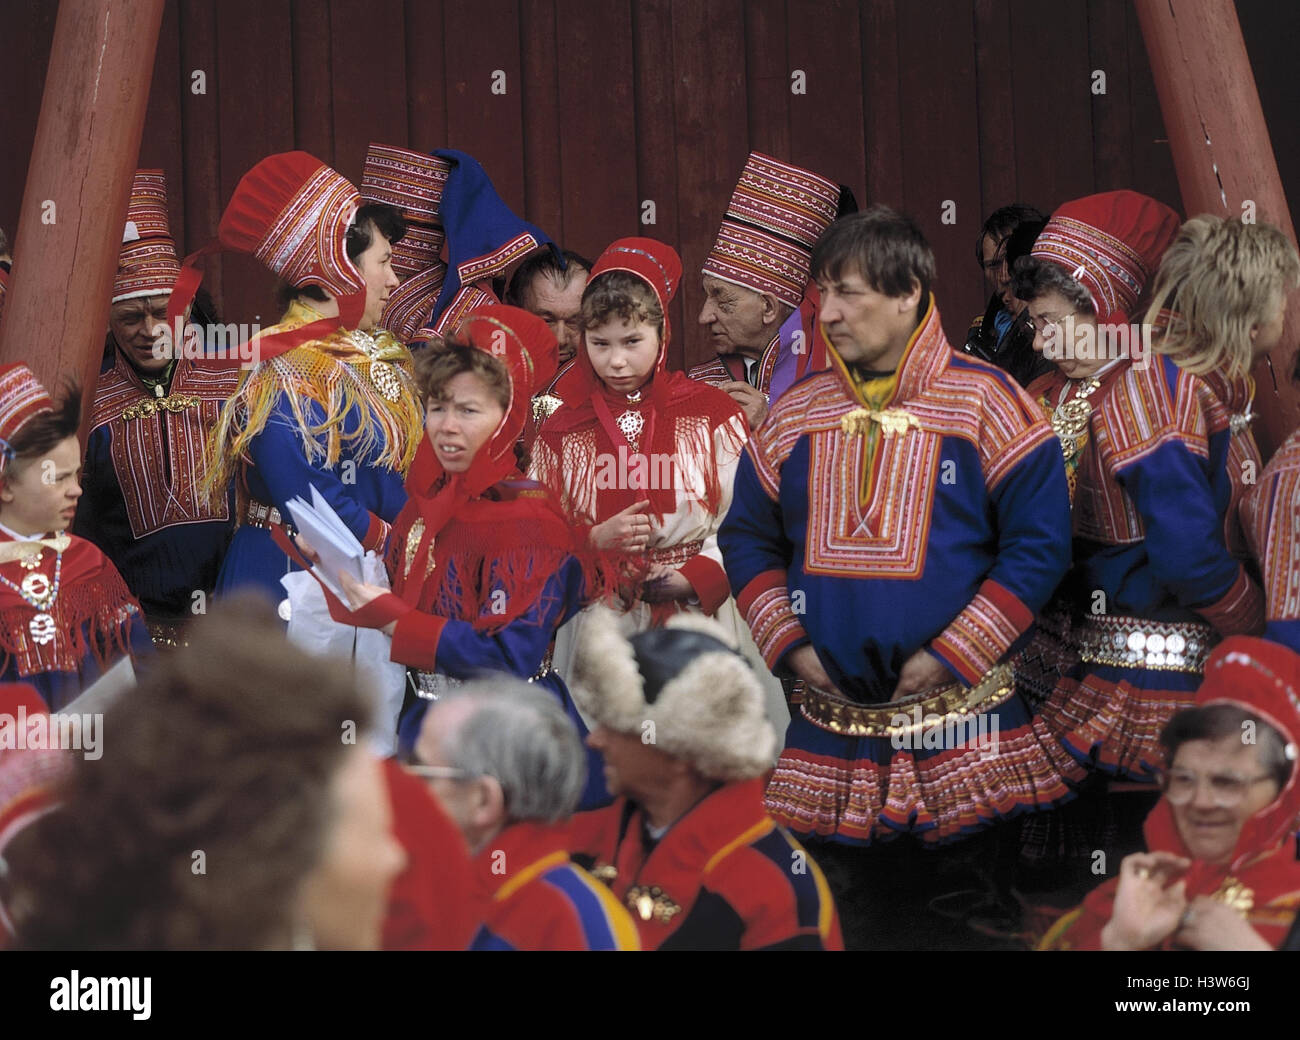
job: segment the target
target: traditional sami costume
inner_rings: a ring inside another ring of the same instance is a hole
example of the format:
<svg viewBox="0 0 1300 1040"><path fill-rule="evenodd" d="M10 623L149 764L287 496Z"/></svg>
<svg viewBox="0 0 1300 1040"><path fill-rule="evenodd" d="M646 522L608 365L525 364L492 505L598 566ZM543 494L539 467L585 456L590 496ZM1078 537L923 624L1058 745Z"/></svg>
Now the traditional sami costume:
<svg viewBox="0 0 1300 1040"><path fill-rule="evenodd" d="M1204 895L1232 907L1267 943L1279 948L1300 911L1300 866L1292 850L1296 821L1300 814L1300 771L1293 762L1289 778L1276 799L1245 822L1229 861L1218 865L1193 858L1178 831L1174 814L1166 799L1161 798L1145 823L1146 849L1192 859L1191 867L1181 876L1187 902ZM1243 708L1277 730L1292 750L1300 743L1300 657L1285 647L1245 636L1233 636L1216 647L1206 664L1204 682L1192 701L1196 707L1227 703ZM1101 933L1113 915L1119 879L1113 877L1090 894L1081 906L1058 921L1039 947L1048 950L1101 950ZM1179 949L1173 936L1161 943L1158 949Z"/></svg>
<svg viewBox="0 0 1300 1040"><path fill-rule="evenodd" d="M365 307L366 284L345 251L346 220L361 206L360 195L343 177L304 152L269 156L244 176L224 214L217 241L188 259L168 314L186 305L198 283L197 261L205 254L224 248L254 254L292 286L317 285L329 290L339 304L339 316L326 319L300 298L278 324L257 334L251 344L257 362L222 411L208 444L208 486L218 492L236 475L240 522L218 580L218 595L246 587L260 589L276 603L284 597L279 578L290 566L269 532L287 519L286 502L298 495L309 501L313 485L367 550L383 550L390 525L406 500L402 482L422 435L422 412L411 374L411 354L388 331L364 332L356 328Z"/></svg>
<svg viewBox="0 0 1300 1040"><path fill-rule="evenodd" d="M832 370L808 376L785 394L751 441L736 478L735 500L718 536L737 600L770 667L779 670L787 653L810 642L842 696L809 689L786 734L786 745L766 793L769 812L793 830L849 844L866 844L907 830L930 842L953 840L1002 818L1056 804L1070 794L1064 779L1072 764L1034 724L1014 689L1007 661L1068 566L1068 495L1057 442L1034 404L1004 371L950 350L932 298L894 374L880 379L860 376L829 349ZM903 664L922 647L949 669L954 684L921 699L890 703ZM999 735L997 753L989 755L972 731L980 726ZM915 732L935 715L945 738L932 743ZM941 728L963 718L977 725L950 732Z"/></svg>
<svg viewBox="0 0 1300 1040"><path fill-rule="evenodd" d="M607 809L575 815L570 825L572 851L631 911L645 949L753 950L758 949L842 950L838 916L824 876L799 843L763 810L763 783L778 741L765 712L764 695L756 673L731 641L729 629L699 615L679 614L664 627L625 637L612 610L596 607L575 660L574 695L583 710L612 732L652 738L657 750L689 766L704 795L675 820L658 829L632 789Z"/></svg>
<svg viewBox="0 0 1300 1040"><path fill-rule="evenodd" d="M1068 465L1076 465L1073 511L1074 565L1059 594L1070 610L1068 641L1079 661L1065 672L1039 709L1042 718L1079 759L1107 773L1148 780L1161 761L1158 734L1175 711L1191 703L1208 652L1220 636L1262 628L1262 595L1224 543L1227 514L1243 472L1228 465L1234 432L1229 413L1208 381L1183 371L1169 356L1155 355L1141 366L1128 359L1082 383L1073 396L1087 405L1058 427ZM1032 255L1066 269L1090 293L1101 327L1126 322L1149 276L1178 229L1177 215L1155 200L1130 192L1112 192L1068 203L1055 213L1037 240Z"/></svg>
<svg viewBox="0 0 1300 1040"><path fill-rule="evenodd" d="M719 230L717 239L702 268L704 274L754 292L771 294L781 303L797 311L808 287L811 252L818 238L841 212L841 186L812 172L756 152L748 158ZM778 331L757 360L741 354L719 355L690 369L688 376L715 386L731 380L749 383L773 401L778 395L772 393L773 374L786 348L794 359L804 352L784 343Z"/></svg>
<svg viewBox="0 0 1300 1040"><path fill-rule="evenodd" d="M0 526L0 682L24 682L35 688L52 711L59 711L114 662L124 656L146 656L153 650L139 605L112 564L92 543L63 531L29 537ZM25 365L11 365L0 371L0 448L7 452L9 443L31 419L54 408L49 397ZM0 477L12 460L7 453L0 456Z"/></svg>
<svg viewBox="0 0 1300 1040"><path fill-rule="evenodd" d="M607 888L569 858L564 827L528 822L507 827L477 858L476 867L488 900L484 920L468 948L472 950L549 950L592 951L639 950L641 946L636 926L622 904Z"/></svg>
<svg viewBox="0 0 1300 1040"><path fill-rule="evenodd" d="M1266 604L1264 638L1279 642L1300 653L1300 430L1290 436L1264 469L1257 486L1249 492L1242 504L1241 517L1252 552L1262 574Z"/></svg>
<svg viewBox="0 0 1300 1040"><path fill-rule="evenodd" d="M493 304L466 317L459 332L475 347L500 358L509 368L512 397L510 407L489 444L482 447L466 473L446 474L427 438L422 439L406 485L410 496L393 529L387 560L393 591L350 613L328 595L337 621L377 628L395 621L391 658L415 670L411 680L419 695L409 699L401 721L401 744L412 745L428 704L448 679L463 680L494 672L510 674L552 691L585 737L587 731L559 674L551 667L550 648L557 628L581 608L600 580L581 533L573 531L547 488L517 473L514 449L530 406L533 388L554 370L557 354L555 339L543 320L516 308ZM588 781L581 804L587 807L607 802L598 755L590 752Z"/></svg>
<svg viewBox="0 0 1300 1040"><path fill-rule="evenodd" d="M788 715L780 683L768 672L733 601L716 539L716 531L731 502L732 480L748 433L741 409L726 393L666 368L669 333L666 319L660 350L651 380L631 395L610 391L595 373L586 348L579 350L568 379L558 386L564 404L544 425L533 447L531 473L555 492L567 514L583 527L599 524L642 499L648 500L651 529L648 550L631 563L642 575L655 564L675 567L694 587L694 602L649 603L636 598L627 603L622 622L627 632L647 630L681 611L703 613L728 627L761 674L771 717L782 722ZM633 238L616 240L593 265L589 286L605 271L622 270L643 279L658 296L664 314L680 280L681 262L672 248L651 239ZM566 676L586 618L581 614L560 632L556 648L556 669Z"/></svg>
<svg viewBox="0 0 1300 1040"><path fill-rule="evenodd" d="M177 645L182 623L203 605L195 596L211 594L235 523L233 495L211 499L200 490L205 442L223 404L239 386L238 371L207 368L180 353L163 373L151 377L136 370L123 350L112 349L97 382L74 532L92 541L110 557L143 607L151 633L158 644ZM112 302L169 295L180 272L168 226L165 177L161 170L140 170L133 181L126 236L120 254Z"/></svg>

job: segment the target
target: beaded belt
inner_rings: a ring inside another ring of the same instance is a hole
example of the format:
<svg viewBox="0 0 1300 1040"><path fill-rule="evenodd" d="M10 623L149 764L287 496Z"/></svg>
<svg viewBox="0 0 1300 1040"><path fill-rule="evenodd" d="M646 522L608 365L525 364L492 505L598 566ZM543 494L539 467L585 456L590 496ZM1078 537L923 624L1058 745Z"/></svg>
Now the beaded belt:
<svg viewBox="0 0 1300 1040"><path fill-rule="evenodd" d="M968 688L956 683L941 688L936 692L913 696L883 705L868 707L805 684L800 711L806 719L823 729L845 736L890 737L933 725L947 717L970 714L972 709L985 711L1009 699L1015 691L1013 668L1008 662L993 667L977 684ZM899 721L901 716L909 720L904 724Z"/></svg>
<svg viewBox="0 0 1300 1040"><path fill-rule="evenodd" d="M412 673L415 677L415 691L420 698L435 701L448 691L463 685L463 681L440 673L411 669ZM549 648L537 672L525 680L530 684L545 678L554 673L552 652Z"/></svg>
<svg viewBox="0 0 1300 1040"><path fill-rule="evenodd" d="M679 565L697 556L703 547L703 541L691 541L668 547L647 550L646 556L652 564L663 565Z"/></svg>
<svg viewBox="0 0 1300 1040"><path fill-rule="evenodd" d="M245 525L268 530L281 525L282 519L278 508L250 499L244 520Z"/></svg>
<svg viewBox="0 0 1300 1040"><path fill-rule="evenodd" d="M1210 625L1193 622L1160 622L1142 618L1104 615L1087 615L1077 624L1072 637L1080 651L1080 659L1086 663L1109 666L1165 670L1201 674L1210 651L1219 638Z"/></svg>

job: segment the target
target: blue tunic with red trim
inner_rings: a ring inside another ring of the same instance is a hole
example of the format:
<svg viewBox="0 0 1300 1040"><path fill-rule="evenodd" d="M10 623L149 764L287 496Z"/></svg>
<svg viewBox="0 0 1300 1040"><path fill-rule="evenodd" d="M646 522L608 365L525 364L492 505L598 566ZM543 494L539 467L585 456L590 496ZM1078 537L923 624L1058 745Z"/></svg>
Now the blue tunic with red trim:
<svg viewBox="0 0 1300 1040"><path fill-rule="evenodd" d="M827 882L815 862L789 832L775 824L763 808L763 780L758 778L726 784L716 789L674 823L657 841L649 837L642 808L625 798L599 811L577 814L570 823L570 842L576 858L609 884L618 901L630 908L644 949L743 950L776 949L809 950L843 950L839 921Z"/></svg>
<svg viewBox="0 0 1300 1040"><path fill-rule="evenodd" d="M965 687L975 684L1019 645L1068 566L1070 505L1059 444L1035 403L1002 370L949 348L933 301L900 362L893 391L878 407L866 407L843 362L830 350L831 370L808 376L787 391L752 438L737 477L734 503L718 535L728 575L760 650L775 672L793 649L811 643L839 691L864 706L890 701L905 661L924 647ZM1018 695L991 709L1001 738L996 756L969 746L899 750L886 738L845 736L813 723L802 711L792 719L768 796L769 811L791 829L857 844L911 829L929 840L950 840L1002 817L1054 804L1070 795L1058 770L1071 767L1067 757L1040 742Z"/></svg>
<svg viewBox="0 0 1300 1040"><path fill-rule="evenodd" d="M516 824L503 831L478 854L475 865L488 898L486 916L470 944L470 950L595 951L640 950L638 933L629 914L607 888L569 859L563 828L530 822Z"/></svg>
<svg viewBox="0 0 1300 1040"><path fill-rule="evenodd" d="M1180 626L1188 657L1202 656L1220 635L1259 632L1263 623L1263 596L1227 543L1227 533L1237 527L1229 506L1241 493L1243 446L1235 445L1223 388L1182 370L1167 356L1155 356L1149 365L1126 364L1102 381L1089 418L1088 438L1079 457L1073 519L1074 565L1060 593L1071 608L1079 639L1094 631L1121 633L1157 623ZM1092 650L1062 676L1038 713L1080 761L1117 775L1148 781L1164 761L1159 732L1178 709L1190 706L1201 679L1199 668L1158 662L1144 652L1144 665L1123 666L1088 660Z"/></svg>
<svg viewBox="0 0 1300 1040"><path fill-rule="evenodd" d="M239 385L238 370L198 368L188 359L177 360L165 399L156 399L116 348L97 385L83 472L82 489L73 530L96 545L111 559L148 616L165 619L189 618L194 609L194 592L212 593L235 524L233 491L214 504L200 489L206 438L223 404Z"/></svg>
<svg viewBox="0 0 1300 1040"><path fill-rule="evenodd" d="M1246 536L1263 577L1266 606L1265 638L1281 643L1300 653L1300 430L1290 436L1264 469L1258 484L1243 500L1241 514Z"/></svg>

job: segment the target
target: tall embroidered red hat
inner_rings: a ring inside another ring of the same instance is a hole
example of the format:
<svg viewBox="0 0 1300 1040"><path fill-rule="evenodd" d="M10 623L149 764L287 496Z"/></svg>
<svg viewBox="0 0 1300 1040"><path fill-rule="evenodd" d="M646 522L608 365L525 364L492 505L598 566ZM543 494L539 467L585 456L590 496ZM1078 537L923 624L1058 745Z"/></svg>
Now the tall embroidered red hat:
<svg viewBox="0 0 1300 1040"><path fill-rule="evenodd" d="M47 391L25 364L16 363L0 366L0 477L4 474L15 455L10 443L31 420L42 414L53 411L54 405Z"/></svg>
<svg viewBox="0 0 1300 1040"><path fill-rule="evenodd" d="M1127 189L1087 196L1064 204L1054 212L1036 241L1030 255L1061 268L1089 292L1099 323L1127 323L1149 280L1154 276L1162 256L1178 232L1182 221L1174 210L1150 197Z"/></svg>
<svg viewBox="0 0 1300 1040"><path fill-rule="evenodd" d="M169 294L181 272L174 242L170 234L165 173L161 170L137 170L133 180L111 302Z"/></svg>
<svg viewBox="0 0 1300 1040"><path fill-rule="evenodd" d="M407 224L406 235L392 247L392 267L403 283L390 295L380 323L404 340L410 340L430 316L446 276L446 264L440 259L445 237L439 214L443 192L453 164L435 155L428 155L395 146L372 143L366 156L360 193L364 202L388 205L398 208Z"/></svg>
<svg viewBox="0 0 1300 1040"><path fill-rule="evenodd" d="M308 153L299 151L274 154L259 162L242 178L222 216L216 240L186 258L168 308L169 325L187 309L202 279L201 264L206 256L226 250L255 256L280 278L294 286L316 285L330 293L338 304L339 316L312 322L291 331L260 335L258 357L266 361L301 343L328 335L336 328L355 329L363 316L366 300L366 283L346 252L345 235L362 203L358 190L334 170ZM240 363L239 351L233 351L233 363Z"/></svg>
<svg viewBox="0 0 1300 1040"><path fill-rule="evenodd" d="M702 268L702 273L757 292L770 294L792 307L799 307L808 278L812 250L818 238L836 218L841 192L838 185L812 172L756 152L750 154L731 199L715 243Z"/></svg>

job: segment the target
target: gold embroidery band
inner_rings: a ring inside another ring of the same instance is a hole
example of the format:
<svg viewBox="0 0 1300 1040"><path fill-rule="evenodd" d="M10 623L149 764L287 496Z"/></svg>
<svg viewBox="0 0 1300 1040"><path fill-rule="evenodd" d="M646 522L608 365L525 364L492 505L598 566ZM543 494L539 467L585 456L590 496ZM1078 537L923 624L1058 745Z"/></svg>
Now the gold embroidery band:
<svg viewBox="0 0 1300 1040"><path fill-rule="evenodd" d="M161 412L179 413L193 407L198 407L201 402L197 397L181 394L175 394L162 398L146 398L124 409L122 415L124 420L131 420L148 417Z"/></svg>
<svg viewBox="0 0 1300 1040"><path fill-rule="evenodd" d="M994 667L976 685L966 688L957 683L940 688L937 692L871 707L855 703L807 685L800 710L808 720L819 727L842 736L890 737L911 733L922 727L936 725L950 717L971 714L973 709L986 711L1008 700L1015 691L1013 668L1008 662ZM897 720L904 717L910 721L899 725ZM916 722L918 706L921 723Z"/></svg>

